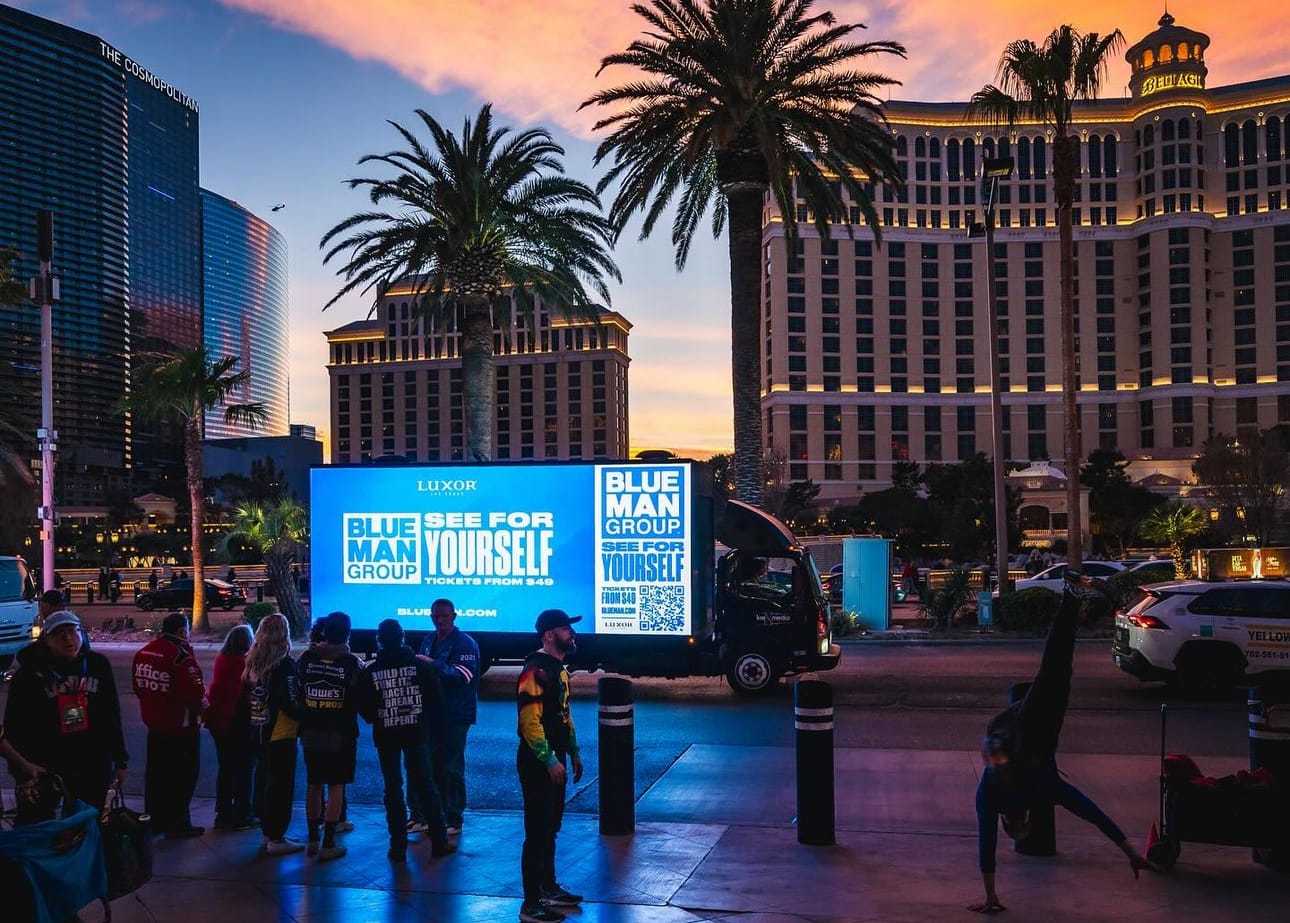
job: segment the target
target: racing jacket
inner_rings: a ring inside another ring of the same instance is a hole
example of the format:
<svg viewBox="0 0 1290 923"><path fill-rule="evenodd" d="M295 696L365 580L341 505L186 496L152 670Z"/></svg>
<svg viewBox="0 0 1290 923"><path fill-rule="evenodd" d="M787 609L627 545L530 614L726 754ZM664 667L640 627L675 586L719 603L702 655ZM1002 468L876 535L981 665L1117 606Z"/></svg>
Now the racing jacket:
<svg viewBox="0 0 1290 923"><path fill-rule="evenodd" d="M442 701L439 707L431 712L430 718L432 722L475 724L477 719L477 701L480 676L480 652L477 644L471 636L455 628L447 638L440 640L436 631L428 633L422 642L421 655L427 657L440 682Z"/></svg>
<svg viewBox="0 0 1290 923"><path fill-rule="evenodd" d="M202 672L188 643L177 637L163 634L140 649L134 657L132 669L132 686L139 701L143 721L149 731L166 734L192 735L198 732L205 689Z"/></svg>

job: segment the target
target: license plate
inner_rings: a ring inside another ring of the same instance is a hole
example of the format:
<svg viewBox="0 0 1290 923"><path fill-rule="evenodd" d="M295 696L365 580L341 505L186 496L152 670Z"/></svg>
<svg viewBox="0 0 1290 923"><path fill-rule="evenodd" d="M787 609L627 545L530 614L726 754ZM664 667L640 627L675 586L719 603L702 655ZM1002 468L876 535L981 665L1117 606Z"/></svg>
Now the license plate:
<svg viewBox="0 0 1290 923"><path fill-rule="evenodd" d="M1115 631L1114 639L1117 644L1127 644L1129 633L1127 629L1123 628L1117 628Z"/></svg>

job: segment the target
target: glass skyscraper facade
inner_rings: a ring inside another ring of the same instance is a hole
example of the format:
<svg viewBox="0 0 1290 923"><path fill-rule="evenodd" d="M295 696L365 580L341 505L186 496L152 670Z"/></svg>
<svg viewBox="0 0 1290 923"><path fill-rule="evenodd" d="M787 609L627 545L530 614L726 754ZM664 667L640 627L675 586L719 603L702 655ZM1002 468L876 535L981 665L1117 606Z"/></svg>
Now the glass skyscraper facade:
<svg viewBox="0 0 1290 923"><path fill-rule="evenodd" d="M231 356L238 359L237 371L250 371L250 377L242 391L231 397L231 403L262 402L267 412L266 424L253 430L244 426L226 424L220 411L208 414L205 423L207 439L256 435L277 437L289 433L287 248L283 237L277 230L239 204L203 188L205 310L204 335L208 355L213 359Z"/></svg>
<svg viewBox="0 0 1290 923"><path fill-rule="evenodd" d="M198 182L198 109L194 101L115 48L94 36L0 5L0 194L0 246L18 251L14 274L20 280L36 274L36 211L52 209L55 227L54 273L61 282L61 300L54 306L55 426L60 435L56 500L62 505L102 504L111 490L129 488L132 467L161 472L181 459L175 428L143 428L115 411L137 368L153 356L199 345L202 335L201 205ZM32 305L0 306L0 413L13 430L0 426L0 440L25 457L34 457L39 411L39 312Z"/></svg>

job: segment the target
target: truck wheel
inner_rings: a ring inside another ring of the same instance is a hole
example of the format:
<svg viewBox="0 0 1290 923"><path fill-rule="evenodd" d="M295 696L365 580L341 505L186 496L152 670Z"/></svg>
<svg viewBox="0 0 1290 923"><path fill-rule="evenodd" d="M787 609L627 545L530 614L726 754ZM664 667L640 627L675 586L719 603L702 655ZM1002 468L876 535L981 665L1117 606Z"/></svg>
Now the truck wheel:
<svg viewBox="0 0 1290 923"><path fill-rule="evenodd" d="M763 693L774 686L778 678L778 671L771 659L764 653L754 648L736 652L729 664L726 673L729 683L735 692L742 695L755 695Z"/></svg>

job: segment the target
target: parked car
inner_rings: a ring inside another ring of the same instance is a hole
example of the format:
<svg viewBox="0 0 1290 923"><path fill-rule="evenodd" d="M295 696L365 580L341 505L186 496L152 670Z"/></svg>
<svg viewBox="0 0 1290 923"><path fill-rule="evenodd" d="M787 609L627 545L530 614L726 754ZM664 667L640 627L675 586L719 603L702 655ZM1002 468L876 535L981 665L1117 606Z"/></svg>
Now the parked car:
<svg viewBox="0 0 1290 923"><path fill-rule="evenodd" d="M1172 560L1166 558L1133 562L1128 569L1137 578L1143 583L1148 584L1166 582L1181 579L1186 575L1178 574Z"/></svg>
<svg viewBox="0 0 1290 923"><path fill-rule="evenodd" d="M145 611L167 608L181 608L192 605L194 586L192 578L173 581L154 590L150 590L140 593L136 600L136 606ZM211 608L220 607L227 610L246 604L247 598L238 586L216 579L206 579L204 583L205 587L207 605Z"/></svg>
<svg viewBox="0 0 1290 923"><path fill-rule="evenodd" d="M1126 612L1117 614L1112 654L1118 668L1140 679L1176 681L1190 685L1235 685L1246 678L1275 671L1290 671L1290 582L1267 580L1219 583L1189 580L1146 586L1143 600Z"/></svg>
<svg viewBox="0 0 1290 923"><path fill-rule="evenodd" d="M1015 588L1018 591L1035 587L1046 589L1059 594L1063 591L1065 574L1068 564L1062 563L1053 565L1032 577L1017 580ZM1123 563L1112 561L1086 561L1080 566L1085 575L1096 578L1106 579L1126 569Z"/></svg>

